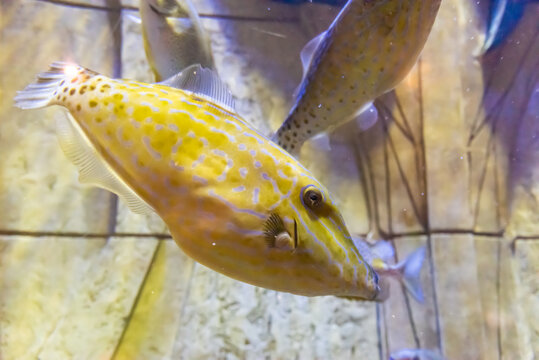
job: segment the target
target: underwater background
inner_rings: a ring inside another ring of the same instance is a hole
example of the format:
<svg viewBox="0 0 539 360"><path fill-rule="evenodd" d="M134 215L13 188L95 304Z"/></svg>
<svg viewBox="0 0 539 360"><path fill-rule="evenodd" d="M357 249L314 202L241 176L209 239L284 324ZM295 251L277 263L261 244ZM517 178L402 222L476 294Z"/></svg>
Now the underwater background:
<svg viewBox="0 0 539 360"><path fill-rule="evenodd" d="M331 136L331 152L306 143L300 159L335 196L351 233L364 236L370 233L394 243L397 261L421 245L427 245L428 257L422 273L425 303L417 303L395 281L389 299L382 303L359 302L330 296L310 298L272 291L241 283L201 266L182 253L159 218L134 214L110 192L80 184L75 168L65 158L57 142L54 126L57 109L24 112L13 107L13 96L54 60L72 61L109 76L152 82L153 78L144 53L140 25L129 16L137 13L138 1L103 0L71 1L1 0L0 11L0 359L385 359L399 349L427 348L438 352L448 359L535 359L539 348L539 3L528 1L510 30L483 52L493 1L443 0L435 24L418 63L396 89L375 100L380 118L372 128L361 132L353 122L338 128ZM261 0L195 0L194 4L210 37L217 71L236 99L236 110L265 134L278 129L292 105L292 93L301 79L300 51L309 40L327 28L339 11L338 5Z"/></svg>

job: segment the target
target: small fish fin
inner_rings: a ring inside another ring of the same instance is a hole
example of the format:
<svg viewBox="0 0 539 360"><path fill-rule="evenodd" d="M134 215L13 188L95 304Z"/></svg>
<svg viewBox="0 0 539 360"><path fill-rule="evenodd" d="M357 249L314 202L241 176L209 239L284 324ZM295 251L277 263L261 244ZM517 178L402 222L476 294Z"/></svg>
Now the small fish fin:
<svg viewBox="0 0 539 360"><path fill-rule="evenodd" d="M378 118L378 112L375 106L371 102L362 107L354 116L356 122L358 127L361 131L365 131L371 127L377 122Z"/></svg>
<svg viewBox="0 0 539 360"><path fill-rule="evenodd" d="M501 26L508 3L508 0L496 0L492 2L491 15L489 21L486 36L481 53L483 54L487 52L492 47L499 36L499 30Z"/></svg>
<svg viewBox="0 0 539 360"><path fill-rule="evenodd" d="M177 88L183 90L189 91L197 95L204 97L220 106L228 111L235 113L234 99L227 87L215 72L210 69L204 68L200 64L195 64L186 68L179 73L159 83L159 84Z"/></svg>
<svg viewBox="0 0 539 360"><path fill-rule="evenodd" d="M78 75L95 76L97 73L74 64L63 62L53 62L50 66L48 71L38 74L36 82L29 85L23 90L18 92L14 99L16 107L23 109L33 109L45 107L52 104L52 100L57 93L62 82L72 81L76 79Z"/></svg>
<svg viewBox="0 0 539 360"><path fill-rule="evenodd" d="M322 151L331 151L330 139L328 134L324 132L316 135L310 139L310 140L312 144L317 150Z"/></svg>
<svg viewBox="0 0 539 360"><path fill-rule="evenodd" d="M157 14L164 17L172 17L176 18L185 17L189 17L189 11L193 12L193 6L189 0L185 0L181 1L180 0L168 1L142 0L145 1L151 10Z"/></svg>
<svg viewBox="0 0 539 360"><path fill-rule="evenodd" d="M368 264L372 265L372 263L374 259L373 254L371 248L367 242L362 237L355 235L351 235L351 239L363 258Z"/></svg>
<svg viewBox="0 0 539 360"><path fill-rule="evenodd" d="M381 240L374 242L374 245L371 245L371 250L375 258L379 258L383 260L384 261L386 261L393 258L395 254L393 246L387 241Z"/></svg>
<svg viewBox="0 0 539 360"><path fill-rule="evenodd" d="M65 67L69 64L66 63L56 62L51 64L49 70L37 75L37 81L29 85L23 90L18 92L14 99L16 107L23 109L33 109L45 107L49 105L57 90L61 82L66 79Z"/></svg>
<svg viewBox="0 0 539 360"><path fill-rule="evenodd" d="M303 48L300 53L300 57L302 65L303 72L302 79L300 83L294 92L294 98L298 98L299 92L302 87L303 80L306 78L308 70L315 52L319 45L326 36L327 31L324 31L309 41Z"/></svg>
<svg viewBox="0 0 539 360"><path fill-rule="evenodd" d="M305 77L310 64L313 57L319 45L326 36L327 31L324 31L309 41L303 48L300 53L300 58L302 63L303 73L303 77Z"/></svg>
<svg viewBox="0 0 539 360"><path fill-rule="evenodd" d="M56 122L57 128L57 133L61 148L69 160L77 166L79 173L79 179L81 183L93 184L110 191L116 194L126 202L131 211L141 214L148 214L155 211L121 180L100 157L76 121L69 113L59 115Z"/></svg>
<svg viewBox="0 0 539 360"><path fill-rule="evenodd" d="M128 13L124 16L126 16L126 18L134 23L139 25L142 24L142 21L140 17L133 14Z"/></svg>
<svg viewBox="0 0 539 360"><path fill-rule="evenodd" d="M412 359L429 360L445 360L443 356L436 352L432 350L424 349L404 349L397 351L390 354L389 360L408 360Z"/></svg>
<svg viewBox="0 0 539 360"><path fill-rule="evenodd" d="M406 288L410 293L418 302L424 302L424 297L421 285L420 274L425 257L426 247L422 246L413 252L403 261L395 267L401 272L402 276L402 282Z"/></svg>

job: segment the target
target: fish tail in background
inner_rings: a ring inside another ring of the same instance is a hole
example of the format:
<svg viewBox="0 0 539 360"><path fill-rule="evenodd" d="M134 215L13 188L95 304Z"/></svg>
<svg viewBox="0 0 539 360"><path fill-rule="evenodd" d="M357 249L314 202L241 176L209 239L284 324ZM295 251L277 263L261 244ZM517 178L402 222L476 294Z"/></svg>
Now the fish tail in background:
<svg viewBox="0 0 539 360"><path fill-rule="evenodd" d="M493 0L490 4L486 33L486 37L481 52L483 54L503 43L507 37L511 34L519 22L524 13L527 3L539 2L536 0Z"/></svg>
<svg viewBox="0 0 539 360"><path fill-rule="evenodd" d="M297 98L286 119L272 139L294 155L298 154L304 142L321 132L330 132L337 127L355 119L360 129L364 130L376 123L377 115L373 107L364 115L370 103L379 96L389 91L405 78L417 60L425 44L437 14L441 0L389 0L379 1L349 0L328 29L307 43L300 56L304 69L303 78L296 92Z"/></svg>
<svg viewBox="0 0 539 360"><path fill-rule="evenodd" d="M168 78L180 72L185 68L194 64L199 64L206 68L215 69L210 41L201 23L197 12L191 0L140 0L140 13L142 25L142 32L146 56L157 81Z"/></svg>
<svg viewBox="0 0 539 360"><path fill-rule="evenodd" d="M420 279L420 274L425 257L426 247L422 246L413 252L404 260L394 267L400 272L402 282L406 288L415 299L420 302L424 302L424 297Z"/></svg>
<svg viewBox="0 0 539 360"><path fill-rule="evenodd" d="M84 81L97 74L92 71L73 64L62 62L53 62L50 66L48 71L38 74L36 82L27 86L24 90L18 92L14 99L16 107L23 109L36 109L59 103L54 100L60 92L60 88L65 82L69 81L74 82L78 80ZM81 78L77 79L80 74Z"/></svg>

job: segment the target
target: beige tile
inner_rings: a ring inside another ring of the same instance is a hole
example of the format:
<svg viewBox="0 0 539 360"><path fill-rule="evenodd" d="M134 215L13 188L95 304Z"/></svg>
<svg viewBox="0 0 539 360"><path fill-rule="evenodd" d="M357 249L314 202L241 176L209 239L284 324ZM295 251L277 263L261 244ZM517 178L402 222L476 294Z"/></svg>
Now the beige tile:
<svg viewBox="0 0 539 360"><path fill-rule="evenodd" d="M126 323L124 332L114 357L116 359L159 359L170 358L183 312L183 306L189 294L194 261L184 255L176 244L170 240L162 240L158 244L154 257L133 308L132 314Z"/></svg>
<svg viewBox="0 0 539 360"><path fill-rule="evenodd" d="M438 309L431 279L431 271L427 239L426 237L405 237L394 240L398 261L403 261L409 253L422 246L427 246L427 252L421 272L421 281L425 299L423 303L419 303L408 294L397 281L391 281L390 297L382 304L382 321L384 325L384 331L382 335L382 341L386 346L383 359L396 351L407 348L424 348L434 350L439 348L439 334L436 316Z"/></svg>
<svg viewBox="0 0 539 360"><path fill-rule="evenodd" d="M58 237L29 238L25 237L1 237L0 245L0 358L5 359L24 359L99 358L112 352L122 332L125 322L151 259L152 251L156 244L154 239L93 239Z"/></svg>
<svg viewBox="0 0 539 360"><path fill-rule="evenodd" d="M479 282L481 278L478 272L476 262L478 255L475 250L474 237L467 235L434 235L432 239L433 258L435 265L435 285L438 304L443 353L450 359L487 359L485 330L483 326L483 315L481 306Z"/></svg>
<svg viewBox="0 0 539 360"><path fill-rule="evenodd" d="M110 358L119 342L124 331L136 299L147 273L158 241L151 238L111 238L96 256L91 261L87 270L79 273L81 279L76 283L72 284L69 302L58 314L52 330L47 336L40 349L38 354L41 359L77 358L94 359Z"/></svg>
<svg viewBox="0 0 539 360"><path fill-rule="evenodd" d="M539 353L539 239L527 241L517 241L516 246L514 269L518 275L518 286L517 291L513 297L513 302L520 307L521 315L518 319L517 328L517 332L520 341L518 342L520 358L527 359L531 359Z"/></svg>
<svg viewBox="0 0 539 360"><path fill-rule="evenodd" d="M2 158L0 165L0 229L51 231L102 232L107 228L109 201L108 193L79 184L75 167L66 159L57 143L55 132L55 116L64 116L59 108L22 111L13 107L13 96L33 80L38 72L45 71L51 62L61 60L70 60L106 73L112 69L107 16L100 12L92 12L26 0L3 6L2 25L0 40L2 51L0 55L0 86L2 95L0 99L0 151ZM90 32L95 36L89 37Z"/></svg>

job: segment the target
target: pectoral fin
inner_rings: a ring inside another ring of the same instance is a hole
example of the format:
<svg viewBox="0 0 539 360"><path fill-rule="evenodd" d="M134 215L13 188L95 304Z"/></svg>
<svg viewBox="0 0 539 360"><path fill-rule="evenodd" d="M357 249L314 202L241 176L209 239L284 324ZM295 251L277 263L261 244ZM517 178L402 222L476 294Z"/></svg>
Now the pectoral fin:
<svg viewBox="0 0 539 360"><path fill-rule="evenodd" d="M131 211L141 214L148 214L155 211L143 200L124 182L119 178L105 161L101 158L96 150L75 120L69 113L58 114L56 123L57 125L57 134L62 150L70 161L78 167L79 175L79 179L81 183L92 184L110 191L116 194L126 202Z"/></svg>

